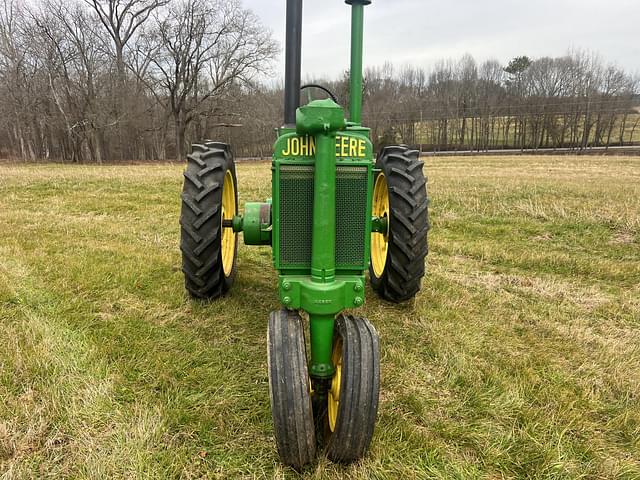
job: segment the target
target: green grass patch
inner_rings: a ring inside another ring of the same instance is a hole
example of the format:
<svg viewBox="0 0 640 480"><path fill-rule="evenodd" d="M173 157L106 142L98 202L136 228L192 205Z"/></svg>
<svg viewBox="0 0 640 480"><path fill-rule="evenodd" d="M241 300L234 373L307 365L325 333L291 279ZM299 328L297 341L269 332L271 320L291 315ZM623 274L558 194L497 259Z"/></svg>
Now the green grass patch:
<svg viewBox="0 0 640 480"><path fill-rule="evenodd" d="M379 421L368 458L349 467L333 465L321 457L302 477L370 479L423 478L640 478L640 158L586 157L426 158L432 204L431 252L424 287L414 302L398 306L380 302L370 290L363 312L379 328L382 345L382 388ZM269 248L240 247L238 280L228 297L208 305L189 301L184 293L178 245L181 166L98 167L2 164L0 170L0 478L8 478L294 478L299 475L279 464L271 426L266 365L266 325L269 311L279 308ZM238 166L241 203L270 197L270 164L244 163Z"/></svg>

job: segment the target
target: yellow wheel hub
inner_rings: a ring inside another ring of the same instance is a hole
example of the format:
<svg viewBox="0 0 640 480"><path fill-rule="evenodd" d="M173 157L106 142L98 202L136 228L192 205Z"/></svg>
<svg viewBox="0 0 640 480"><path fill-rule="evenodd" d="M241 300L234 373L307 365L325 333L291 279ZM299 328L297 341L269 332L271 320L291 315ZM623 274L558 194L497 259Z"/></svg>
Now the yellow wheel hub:
<svg viewBox="0 0 640 480"><path fill-rule="evenodd" d="M222 192L222 210L221 221L232 220L237 213L237 208L235 191L235 187L231 171L227 170L224 180ZM222 233L221 246L222 260L224 273L227 278L230 275L233 268L235 254L236 234L232 228L225 228L222 225Z"/></svg>
<svg viewBox="0 0 640 480"><path fill-rule="evenodd" d="M340 398L341 376L342 364L342 340L337 340L334 345L332 355L332 362L335 368L335 372L332 381L328 397L328 417L330 430L333 432L335 431L339 408Z"/></svg>
<svg viewBox="0 0 640 480"><path fill-rule="evenodd" d="M387 230L384 232L373 232L371 236L371 260L374 273L376 277L381 277L384 271L386 263L388 250L388 231L390 220L390 209L388 188L386 178L384 174L380 173L376 179L373 194L373 201L372 212L373 216L387 219Z"/></svg>

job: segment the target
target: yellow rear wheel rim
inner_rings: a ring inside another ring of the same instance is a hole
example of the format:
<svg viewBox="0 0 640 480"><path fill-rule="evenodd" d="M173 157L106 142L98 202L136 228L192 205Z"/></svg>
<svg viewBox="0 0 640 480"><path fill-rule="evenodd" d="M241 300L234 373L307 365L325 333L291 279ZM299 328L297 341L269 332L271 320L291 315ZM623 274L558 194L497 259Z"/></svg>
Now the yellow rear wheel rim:
<svg viewBox="0 0 640 480"><path fill-rule="evenodd" d="M237 213L237 209L235 187L231 171L227 170L224 180L222 192L222 223L226 220L232 220ZM232 271L235 257L236 235L232 228L225 228L222 225L222 233L221 248L223 269L226 277L230 276Z"/></svg>
<svg viewBox="0 0 640 480"><path fill-rule="evenodd" d="M373 195L373 205L372 212L373 216L387 219L387 230L384 232L373 232L371 236L371 260L374 273L376 277L381 277L384 271L386 263L388 250L388 231L390 220L390 216L389 195L387 182L384 173L380 173L376 179Z"/></svg>
<svg viewBox="0 0 640 480"><path fill-rule="evenodd" d="M342 361L342 342L339 338L334 344L332 355L332 362L335 368L335 372L332 381L328 397L328 418L330 431L334 433L336 426L340 401L340 396Z"/></svg>

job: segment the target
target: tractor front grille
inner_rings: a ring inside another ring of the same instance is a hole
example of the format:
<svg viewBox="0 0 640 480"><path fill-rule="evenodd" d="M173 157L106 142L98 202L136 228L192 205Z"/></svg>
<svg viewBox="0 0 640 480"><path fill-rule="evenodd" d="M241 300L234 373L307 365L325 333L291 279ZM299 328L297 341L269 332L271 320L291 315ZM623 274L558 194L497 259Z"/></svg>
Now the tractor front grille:
<svg viewBox="0 0 640 480"><path fill-rule="evenodd" d="M310 268L314 186L314 166L282 165L279 172L280 176L279 192L280 200L280 239L279 243L280 261L280 268ZM348 270L364 270L365 242L366 226L368 167L338 165L337 169L336 190L336 268Z"/></svg>

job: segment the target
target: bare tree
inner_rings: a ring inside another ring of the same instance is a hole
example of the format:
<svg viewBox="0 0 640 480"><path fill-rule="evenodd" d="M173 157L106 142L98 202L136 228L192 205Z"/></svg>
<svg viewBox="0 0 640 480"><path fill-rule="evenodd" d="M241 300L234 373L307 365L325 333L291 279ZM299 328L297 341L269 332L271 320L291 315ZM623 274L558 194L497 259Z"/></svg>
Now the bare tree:
<svg viewBox="0 0 640 480"><path fill-rule="evenodd" d="M197 116L215 111L217 98L221 97L231 85L249 83L255 75L266 70L268 62L273 59L278 48L271 38L270 33L263 28L253 13L242 8L237 0L181 0L171 6L166 17L157 19L160 47L151 60L153 67L151 72L155 85L160 87L166 97L166 107L173 117L175 124L176 158L183 158L185 149L185 135L187 128Z"/></svg>
<svg viewBox="0 0 640 480"><path fill-rule="evenodd" d="M84 0L95 12L111 38L113 43L119 80L123 82L126 67L124 57L125 48L132 39L135 34L149 18L153 11L168 4L170 0Z"/></svg>
<svg viewBox="0 0 640 480"><path fill-rule="evenodd" d="M64 122L71 159L77 161L90 160L101 163L105 156L105 133L109 120L105 115L104 99L99 95L102 85L101 67L107 60L106 55L96 40L100 34L99 23L78 3L67 3L60 0L45 0L41 10L33 15L35 46L42 52L47 54L43 58L43 68L47 76L50 96Z"/></svg>
<svg viewBox="0 0 640 480"><path fill-rule="evenodd" d="M5 123L11 143L21 158L33 160L40 153L37 146L38 142L38 134L34 130L34 114L39 97L37 93L37 79L39 67L37 60L31 53L29 46L29 38L25 31L26 17L24 9L17 0L2 0L0 7L0 78L4 92L4 108L10 121Z"/></svg>

